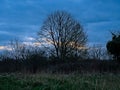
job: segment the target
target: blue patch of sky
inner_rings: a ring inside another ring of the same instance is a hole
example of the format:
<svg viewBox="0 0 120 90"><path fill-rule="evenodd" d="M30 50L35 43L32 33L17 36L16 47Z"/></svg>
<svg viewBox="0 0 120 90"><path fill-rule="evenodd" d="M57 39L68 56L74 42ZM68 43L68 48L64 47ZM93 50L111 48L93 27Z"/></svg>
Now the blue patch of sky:
<svg viewBox="0 0 120 90"><path fill-rule="evenodd" d="M88 42L91 44L97 43L104 44L109 40L111 36L109 31L112 30L120 30L120 1L118 0L74 0L16 0L0 0L0 45L5 43L12 39L17 38L23 39L28 36L29 37L36 37L37 34L36 34L40 29L40 25L41 27L42 23L49 13L50 13L56 10L64 10L70 12L74 17L80 21L88 35Z"/></svg>

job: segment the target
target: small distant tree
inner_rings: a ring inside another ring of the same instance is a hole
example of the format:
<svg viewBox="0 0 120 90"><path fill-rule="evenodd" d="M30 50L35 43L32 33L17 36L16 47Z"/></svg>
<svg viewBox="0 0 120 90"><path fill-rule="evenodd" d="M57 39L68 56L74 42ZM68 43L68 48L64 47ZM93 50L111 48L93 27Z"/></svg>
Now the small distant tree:
<svg viewBox="0 0 120 90"><path fill-rule="evenodd" d="M107 42L107 45L106 46L109 54L110 53L112 56L113 54L113 58L117 60L119 60L120 58L120 33L114 34L116 33L112 33L112 40Z"/></svg>
<svg viewBox="0 0 120 90"><path fill-rule="evenodd" d="M87 58L89 59L98 60L110 60L111 59L110 54L107 53L107 51L102 45L98 44L94 44L93 46L89 47L87 51L88 51L88 52L87 56L88 54Z"/></svg>
<svg viewBox="0 0 120 90"><path fill-rule="evenodd" d="M48 42L46 43L50 43L53 46L51 46L54 50L55 51L51 51L55 53L51 55L55 55L58 59L64 60L67 57L77 57L79 48L82 47L84 47L86 43L87 38L82 26L81 25L78 21L73 18L68 12L64 11L57 11L55 12L54 12L48 16L46 20L44 22L42 26L40 32L39 30L38 34L41 40L41 38L43 38Z"/></svg>
<svg viewBox="0 0 120 90"><path fill-rule="evenodd" d="M102 56L103 52L102 51L102 46L100 45L94 45L88 49L88 58L96 60L100 60Z"/></svg>

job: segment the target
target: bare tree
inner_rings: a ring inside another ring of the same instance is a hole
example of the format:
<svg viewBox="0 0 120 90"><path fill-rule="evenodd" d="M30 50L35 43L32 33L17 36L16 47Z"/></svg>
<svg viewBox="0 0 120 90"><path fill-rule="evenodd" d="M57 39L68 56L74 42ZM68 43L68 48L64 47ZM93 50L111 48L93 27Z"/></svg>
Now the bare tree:
<svg viewBox="0 0 120 90"><path fill-rule="evenodd" d="M54 48L56 57L58 57L60 59L64 60L66 56L67 57L68 57L72 55L79 55L77 54L80 47L84 47L86 43L87 39L87 37L85 33L84 31L83 33L83 28L78 21L73 18L70 14L64 11L57 11L55 12L54 12L48 16L46 20L44 22L42 26L40 32L39 30L38 34L40 38L44 38L45 42L46 40L48 44L49 42L53 47Z"/></svg>
<svg viewBox="0 0 120 90"><path fill-rule="evenodd" d="M111 57L107 52L106 48L99 44L98 45L96 44L92 45L94 46L89 47L87 51L88 51L88 58L87 56L88 59L101 60L110 60L111 58Z"/></svg>
<svg viewBox="0 0 120 90"><path fill-rule="evenodd" d="M26 60L30 58L32 57L30 56L37 55L42 56L46 53L42 50L43 49L37 46L24 44L25 43L21 42L17 39L14 40L11 40L9 46L10 50L6 50L4 53L4 56L10 58L14 59L15 60Z"/></svg>
<svg viewBox="0 0 120 90"><path fill-rule="evenodd" d="M90 47L89 51L89 55L91 59L100 60L103 54L102 50L102 46L96 45L92 45L94 46Z"/></svg>

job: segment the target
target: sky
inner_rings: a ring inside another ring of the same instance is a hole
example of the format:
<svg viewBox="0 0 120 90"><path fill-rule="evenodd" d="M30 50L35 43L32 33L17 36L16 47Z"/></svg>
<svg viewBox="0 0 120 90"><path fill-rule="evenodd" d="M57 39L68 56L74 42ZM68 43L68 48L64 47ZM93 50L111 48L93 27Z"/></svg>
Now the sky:
<svg viewBox="0 0 120 90"><path fill-rule="evenodd" d="M11 41L9 40L18 39L27 43L33 42L37 36L37 33L42 25L43 22L50 13L55 11L58 10L62 10L67 11L72 14L72 15L75 19L79 20L84 29L88 36L88 44L91 45L96 44L100 44L105 46L106 42L111 39L111 35L110 31L120 30L120 0L0 0L0 47L1 49Z"/></svg>

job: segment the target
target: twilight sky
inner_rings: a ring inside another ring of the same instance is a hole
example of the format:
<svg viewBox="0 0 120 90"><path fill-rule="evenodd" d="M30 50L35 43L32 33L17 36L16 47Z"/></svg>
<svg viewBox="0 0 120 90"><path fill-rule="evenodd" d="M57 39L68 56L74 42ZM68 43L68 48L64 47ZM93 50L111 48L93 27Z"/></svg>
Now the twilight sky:
<svg viewBox="0 0 120 90"><path fill-rule="evenodd" d="M34 41L34 39L37 35L36 36L37 31L39 31L42 24L42 23L49 13L50 13L57 10L63 10L67 11L73 15L75 19L78 19L83 26L88 35L88 40L89 44L101 44L105 45L105 43L109 40L111 36L109 31L120 30L120 0L0 0L0 46L5 45L11 40L17 38L24 41L25 42L29 42Z"/></svg>

